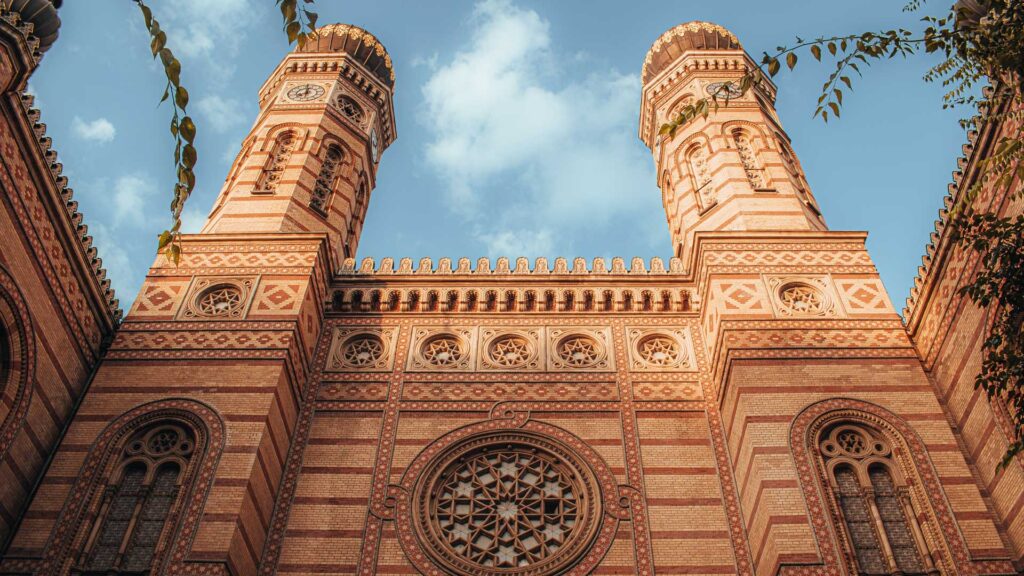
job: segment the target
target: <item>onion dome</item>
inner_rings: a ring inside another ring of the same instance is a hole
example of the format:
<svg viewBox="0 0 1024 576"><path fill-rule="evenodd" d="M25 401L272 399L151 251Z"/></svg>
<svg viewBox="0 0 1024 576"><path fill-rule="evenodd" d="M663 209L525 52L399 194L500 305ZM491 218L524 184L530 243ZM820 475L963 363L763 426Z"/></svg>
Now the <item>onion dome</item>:
<svg viewBox="0 0 1024 576"><path fill-rule="evenodd" d="M44 52L56 41L61 23L57 10L62 5L62 0L11 0L7 9L19 13L21 20L33 24L33 34L39 41L39 51Z"/></svg>
<svg viewBox="0 0 1024 576"><path fill-rule="evenodd" d="M662 71L685 52L697 50L742 50L742 47L735 35L726 29L716 24L700 21L692 21L674 27L663 34L655 41L646 56L642 70L642 79L645 83Z"/></svg>
<svg viewBox="0 0 1024 576"><path fill-rule="evenodd" d="M359 62L389 87L393 87L395 78L390 57L383 45L375 36L363 29L356 26L344 24L330 24L317 29L316 37L310 39L300 48L295 49L299 53L314 53L337 52L346 53Z"/></svg>

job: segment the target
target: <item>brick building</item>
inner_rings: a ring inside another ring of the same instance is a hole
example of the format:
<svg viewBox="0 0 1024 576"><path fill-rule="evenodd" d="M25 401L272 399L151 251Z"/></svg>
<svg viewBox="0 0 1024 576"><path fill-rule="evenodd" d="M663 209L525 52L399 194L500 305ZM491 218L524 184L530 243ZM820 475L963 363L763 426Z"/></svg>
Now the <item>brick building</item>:
<svg viewBox="0 0 1024 576"><path fill-rule="evenodd" d="M678 25L657 39L644 61L639 137L652 149L675 255L671 260L468 260L354 260L382 153L396 137L391 59L374 35L350 25L326 25L315 42L287 55L258 93L261 110L201 234L186 236L181 266L157 258L123 322L35 109L21 91L60 22L46 0L19 0L0 18L0 235L0 303L3 358L0 451L0 574L991 574L1016 574L1024 554L1021 460L997 473L1008 431L1005 414L972 389L985 315L955 297L955 288L973 264L937 230L904 323L892 308L859 233L828 230L774 109L775 87L768 83L670 137L658 137L658 127L689 99L718 90L753 64L731 32L703 21ZM948 199L953 204L1002 126L988 126L973 139ZM984 195L978 200L1011 211L1004 198Z"/></svg>

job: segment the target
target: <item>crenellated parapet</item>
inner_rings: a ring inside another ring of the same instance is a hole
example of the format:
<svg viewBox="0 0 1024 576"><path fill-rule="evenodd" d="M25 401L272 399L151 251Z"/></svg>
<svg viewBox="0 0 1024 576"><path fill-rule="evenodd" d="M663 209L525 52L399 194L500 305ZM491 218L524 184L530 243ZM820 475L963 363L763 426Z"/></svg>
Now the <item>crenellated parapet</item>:
<svg viewBox="0 0 1024 576"><path fill-rule="evenodd" d="M604 258L595 258L589 266L584 258L548 260L542 257L533 261L521 256L514 261L502 256L496 260L460 258L454 264L450 258L442 258L435 263L430 257L414 262L411 258L375 260L365 257L358 265L354 259L347 259L335 278L330 309L335 312L362 313L400 312L512 312L563 313L567 312L692 313L699 311L699 298L690 285L679 258L671 258L667 267L661 258L652 258L649 264L639 257L631 259L628 265L623 258L611 258L610 267Z"/></svg>
<svg viewBox="0 0 1024 576"><path fill-rule="evenodd" d="M459 258L454 265L450 258L439 258L436 268L431 258L422 258L416 263L410 258L400 259L396 268L394 259L386 257L377 262L372 258L364 258L357 264L354 258L347 258L338 272L340 276L365 275L468 275L479 276L528 275L532 276L637 275L680 275L685 272L680 258L670 258L668 268L660 257L651 258L649 268L643 258L635 257L630 260L628 267L622 257L612 257L610 267L604 258L594 258L588 269L586 258L578 257L573 259L571 266L566 258L556 258L552 265L548 258L538 257L531 268L529 258L519 257L513 262L507 257L497 258L493 264L489 258L483 257L476 260L475 265L468 257Z"/></svg>

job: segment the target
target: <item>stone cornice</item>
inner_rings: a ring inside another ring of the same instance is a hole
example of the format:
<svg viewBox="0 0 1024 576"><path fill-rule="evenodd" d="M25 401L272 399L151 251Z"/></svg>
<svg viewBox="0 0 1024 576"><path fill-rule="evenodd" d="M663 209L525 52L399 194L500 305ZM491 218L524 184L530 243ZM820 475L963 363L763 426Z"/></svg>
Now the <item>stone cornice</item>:
<svg viewBox="0 0 1024 576"><path fill-rule="evenodd" d="M68 256L70 261L75 262L74 254L79 254L81 265L88 272L82 289L87 293L91 293L99 304L98 309L111 325L119 321L122 315L119 303L93 241L92 236L88 234L88 226L83 223L84 217L78 210L78 202L73 199L73 190L69 187L67 177L62 175L62 165L58 160L58 154L52 147L52 140L46 133L46 125L40 121L41 112L32 106L34 98L30 95L21 93L18 105L11 106L21 127L21 137L34 143L28 143L20 148L33 157L37 165L42 166L49 182L36 182L40 187L41 197L52 202L57 216L62 220L65 226L55 223L57 229L63 228L69 241ZM91 282L87 276L92 276ZM32 154L33 149L38 152Z"/></svg>
<svg viewBox="0 0 1024 576"><path fill-rule="evenodd" d="M913 334L921 323L924 312L941 275L934 272L944 270L946 259L954 248L946 231L950 212L954 207L964 203L965 192L976 184L979 173L979 164L983 158L987 157L996 142L1002 123L983 122L980 117L974 117L975 126L980 126L980 130L972 130L967 133L967 141L962 148L963 155L956 159L957 169L952 172L952 181L947 187L947 193L943 198L943 206L938 212L938 218L934 223L934 230L929 236L922 259L922 264L918 269L903 312L909 331ZM1007 101L1002 109L995 113L1004 113L1009 105Z"/></svg>

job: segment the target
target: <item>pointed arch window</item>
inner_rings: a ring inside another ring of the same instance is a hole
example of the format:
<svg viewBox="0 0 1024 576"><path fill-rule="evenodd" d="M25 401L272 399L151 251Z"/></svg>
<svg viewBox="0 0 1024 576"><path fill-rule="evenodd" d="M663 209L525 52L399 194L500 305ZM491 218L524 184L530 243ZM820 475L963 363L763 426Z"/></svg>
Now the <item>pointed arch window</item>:
<svg viewBox="0 0 1024 576"><path fill-rule="evenodd" d="M103 496L96 520L90 532L76 573L83 576L147 574L154 569L155 552L178 500L181 490L181 480L193 456L196 439L189 428L176 422L164 422L141 429L132 435L121 450L119 459Z"/></svg>
<svg viewBox="0 0 1024 576"><path fill-rule="evenodd" d="M277 137L268 159L261 174L254 192L268 194L275 193L297 143L295 135L291 131L283 133Z"/></svg>
<svg viewBox="0 0 1024 576"><path fill-rule="evenodd" d="M765 178L763 169L759 162L748 134L742 130L736 130L732 132L734 143L737 149L747 178L751 186L756 190L760 190L767 189L767 183Z"/></svg>
<svg viewBox="0 0 1024 576"><path fill-rule="evenodd" d="M335 144L329 144L326 150L319 173L314 185L310 201L310 207L322 214L326 215L335 186L343 156L341 149Z"/></svg>
<svg viewBox="0 0 1024 576"><path fill-rule="evenodd" d="M891 575L938 574L931 560L908 488L901 479L890 440L876 429L859 422L841 422L824 429L820 437L819 450L828 474L828 481L842 525L840 531L854 559L858 573L868 575Z"/></svg>
<svg viewBox="0 0 1024 576"><path fill-rule="evenodd" d="M706 151L703 145L697 144L690 148L687 154L687 161L689 166L694 188L697 198L698 206L701 212L709 209L717 203L717 195L712 185L712 181L707 161L707 156Z"/></svg>

